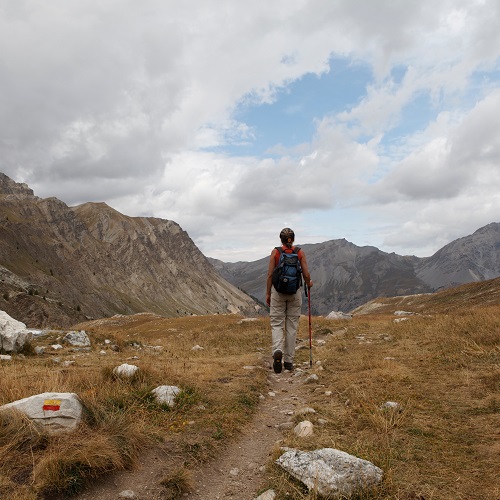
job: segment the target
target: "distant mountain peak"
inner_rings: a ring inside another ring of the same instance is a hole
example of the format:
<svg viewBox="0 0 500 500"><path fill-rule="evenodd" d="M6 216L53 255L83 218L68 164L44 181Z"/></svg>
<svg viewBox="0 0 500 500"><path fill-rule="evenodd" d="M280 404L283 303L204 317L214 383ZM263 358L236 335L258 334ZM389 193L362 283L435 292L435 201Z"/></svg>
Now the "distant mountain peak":
<svg viewBox="0 0 500 500"><path fill-rule="evenodd" d="M34 193L32 189L29 188L27 184L23 183L18 183L13 180L2 172L0 172L0 194L8 195L12 195L18 198L29 197L34 197Z"/></svg>
<svg viewBox="0 0 500 500"><path fill-rule="evenodd" d="M358 246L343 238L322 243L303 245L307 257L309 269L314 282L312 306L314 314L327 314L333 311L350 311L362 304L379 297L401 296L429 292L459 284L485 280L500 276L500 223L494 222L479 229L471 235L456 240L443 247L431 257L421 258L414 256L400 256L394 253L386 253L373 246ZM260 301L264 301L264 285L268 259L261 259L252 263L226 263L212 261L213 265L224 278Z"/></svg>

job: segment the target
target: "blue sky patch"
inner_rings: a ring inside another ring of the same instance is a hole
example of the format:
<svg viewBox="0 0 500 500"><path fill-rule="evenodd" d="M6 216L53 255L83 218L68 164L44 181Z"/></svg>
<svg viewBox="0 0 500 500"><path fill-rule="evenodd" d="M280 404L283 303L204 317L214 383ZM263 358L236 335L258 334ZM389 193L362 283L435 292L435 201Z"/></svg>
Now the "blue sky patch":
<svg viewBox="0 0 500 500"><path fill-rule="evenodd" d="M278 145L288 148L311 140L316 130L316 122L326 116L348 110L357 104L365 94L366 88L372 77L371 69L367 65L353 64L346 59L333 59L330 63L330 71L321 75L309 73L278 91L275 101L270 104L251 105L247 103L240 105L234 115L235 119L248 125L253 131L255 138L251 143L224 146L224 152L233 155L274 156L268 150Z"/></svg>

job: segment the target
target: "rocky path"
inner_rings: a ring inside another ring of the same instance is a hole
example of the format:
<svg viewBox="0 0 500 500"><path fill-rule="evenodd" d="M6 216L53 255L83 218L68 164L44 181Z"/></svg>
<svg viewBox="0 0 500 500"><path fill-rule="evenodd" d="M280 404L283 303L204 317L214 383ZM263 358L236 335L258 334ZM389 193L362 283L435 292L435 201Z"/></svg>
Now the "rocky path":
<svg viewBox="0 0 500 500"><path fill-rule="evenodd" d="M212 500L237 498L241 500L251 500L267 488L266 467L274 447L281 437L283 432L293 427L293 413L306 405L303 388L304 374L285 372L278 375L270 372L268 379L268 391L264 396L252 421L244 428L240 437L231 442L218 459L192 472L195 483L193 491L183 497L194 500ZM169 459L168 451L155 450L143 458L140 469L129 472L121 472L98 482L76 498L83 500L113 500L119 498L154 499L166 498L162 495L162 489L159 484Z"/></svg>

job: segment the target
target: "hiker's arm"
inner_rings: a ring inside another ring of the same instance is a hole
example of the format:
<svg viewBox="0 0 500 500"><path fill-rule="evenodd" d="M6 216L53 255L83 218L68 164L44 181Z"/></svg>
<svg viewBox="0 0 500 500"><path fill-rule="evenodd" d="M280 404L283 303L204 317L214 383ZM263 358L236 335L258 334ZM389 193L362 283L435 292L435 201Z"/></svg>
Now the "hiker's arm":
<svg viewBox="0 0 500 500"><path fill-rule="evenodd" d="M307 284L308 288L311 288L313 285L309 271L305 254L302 254L301 262L302 272L303 278L305 283Z"/></svg>
<svg viewBox="0 0 500 500"><path fill-rule="evenodd" d="M275 249L274 248L271 254L268 267L268 271L266 285L266 302L269 307L270 305L271 296L272 280L272 274L275 267L275 257L277 250Z"/></svg>

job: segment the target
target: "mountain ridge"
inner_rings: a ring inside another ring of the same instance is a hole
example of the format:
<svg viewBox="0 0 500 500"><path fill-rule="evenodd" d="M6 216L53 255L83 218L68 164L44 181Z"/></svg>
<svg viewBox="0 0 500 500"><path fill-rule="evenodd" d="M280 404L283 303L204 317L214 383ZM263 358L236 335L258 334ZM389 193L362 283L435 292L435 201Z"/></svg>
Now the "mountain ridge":
<svg viewBox="0 0 500 500"><path fill-rule="evenodd" d="M68 326L87 319L141 312L151 312L165 316L228 313L256 314L260 307L245 294L216 274L212 266L182 228L173 221L150 217L130 217L122 214L104 203L86 203L72 208L56 198L39 199L26 184L17 184L2 173L0 177L0 309L31 327Z"/></svg>
<svg viewBox="0 0 500 500"><path fill-rule="evenodd" d="M0 172L0 308L30 326L69 325L93 318L141 312L150 312L166 316L193 314L238 313L253 315L265 312L265 284L269 256L250 262L225 263L205 256L176 222L158 218L125 216L105 203L88 202L71 208L57 198L38 198L25 183L17 183ZM373 246L360 247L342 238L321 243L300 245L306 253L314 283L311 302L311 314L324 315L334 310L348 312L375 298L426 293L470 282L500 277L500 223L493 222L446 245L430 257L403 256L384 252Z"/></svg>
<svg viewBox="0 0 500 500"><path fill-rule="evenodd" d="M363 304L378 297L402 296L420 293L428 293L467 283L500 277L500 223L494 222L476 230L473 234L453 241L443 247L430 257L402 256L392 253L386 253L373 246L360 247L342 238L321 243L299 245L306 253L308 264L314 284L312 291L311 307L314 314L323 315L335 310L349 312ZM216 259L208 258L221 276L259 301L265 300L265 283L269 256L252 262L225 263Z"/></svg>

